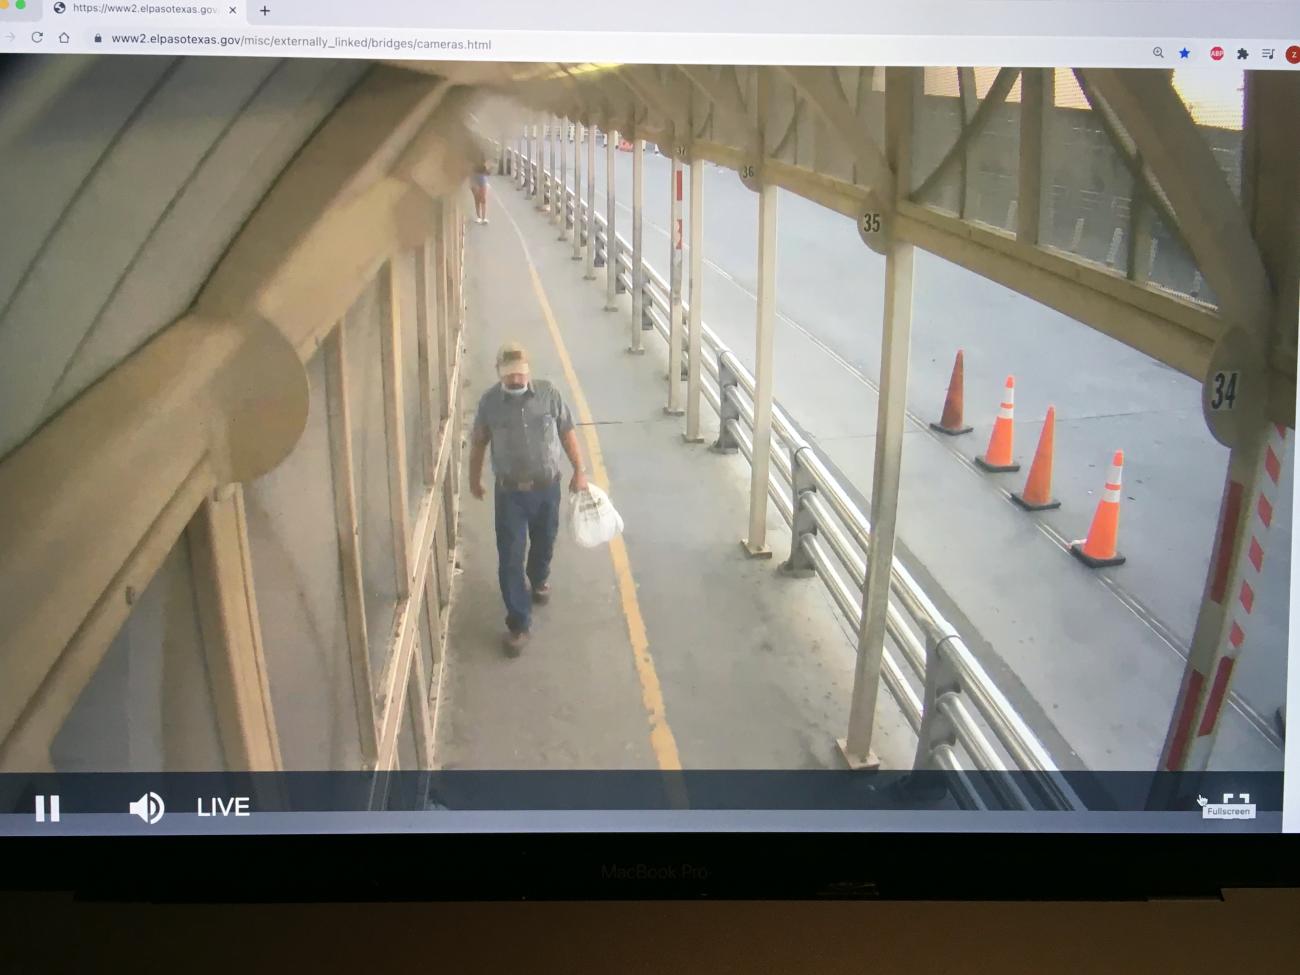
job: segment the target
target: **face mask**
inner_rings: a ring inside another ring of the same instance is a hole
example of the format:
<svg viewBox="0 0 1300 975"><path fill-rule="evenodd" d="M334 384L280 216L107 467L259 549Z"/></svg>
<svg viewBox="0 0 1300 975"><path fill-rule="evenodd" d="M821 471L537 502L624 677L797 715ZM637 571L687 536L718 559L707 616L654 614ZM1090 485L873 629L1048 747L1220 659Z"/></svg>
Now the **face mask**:
<svg viewBox="0 0 1300 975"><path fill-rule="evenodd" d="M527 384L518 388L513 388L503 383L502 382L502 387L508 395L516 396L521 395L527 391Z"/></svg>

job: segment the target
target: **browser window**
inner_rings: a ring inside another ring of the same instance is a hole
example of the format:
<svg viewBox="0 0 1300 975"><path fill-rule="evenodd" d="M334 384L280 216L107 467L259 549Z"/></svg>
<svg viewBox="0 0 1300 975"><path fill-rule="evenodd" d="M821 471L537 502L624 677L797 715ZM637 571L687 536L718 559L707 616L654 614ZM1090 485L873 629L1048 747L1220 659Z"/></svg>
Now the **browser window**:
<svg viewBox="0 0 1300 975"><path fill-rule="evenodd" d="M0 0L0 832L21 836L398 832L745 831L1264 833L1300 829L1300 774L1285 722L1300 670L1290 666L1297 332L1300 19L1293 2L971 2L633 5L302 2L133 3Z"/></svg>

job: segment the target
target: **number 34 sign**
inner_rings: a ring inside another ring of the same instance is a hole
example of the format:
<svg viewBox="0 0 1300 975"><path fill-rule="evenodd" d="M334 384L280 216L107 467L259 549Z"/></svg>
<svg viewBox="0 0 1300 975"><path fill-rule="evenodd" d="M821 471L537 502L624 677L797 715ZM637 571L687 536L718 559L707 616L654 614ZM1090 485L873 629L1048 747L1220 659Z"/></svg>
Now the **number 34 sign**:
<svg viewBox="0 0 1300 975"><path fill-rule="evenodd" d="M1246 432L1258 427L1265 420L1267 371L1264 358L1255 339L1241 328L1233 328L1221 338L1214 351L1203 382L1202 399L1203 414L1213 436L1225 446L1235 447Z"/></svg>
<svg viewBox="0 0 1300 975"><path fill-rule="evenodd" d="M1237 399L1236 391L1240 378L1240 370L1217 370L1211 377L1210 406L1211 411L1233 410L1236 405Z"/></svg>

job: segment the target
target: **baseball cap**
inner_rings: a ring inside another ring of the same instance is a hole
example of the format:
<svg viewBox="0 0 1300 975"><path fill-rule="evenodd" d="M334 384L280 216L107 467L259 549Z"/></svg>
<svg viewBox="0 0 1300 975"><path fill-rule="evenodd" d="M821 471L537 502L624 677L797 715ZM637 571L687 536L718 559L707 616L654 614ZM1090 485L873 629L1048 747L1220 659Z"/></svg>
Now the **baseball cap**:
<svg viewBox="0 0 1300 975"><path fill-rule="evenodd" d="M529 366L527 354L524 348L521 344L512 341L502 345L498 351L496 358L496 367L499 377L512 373L529 373Z"/></svg>

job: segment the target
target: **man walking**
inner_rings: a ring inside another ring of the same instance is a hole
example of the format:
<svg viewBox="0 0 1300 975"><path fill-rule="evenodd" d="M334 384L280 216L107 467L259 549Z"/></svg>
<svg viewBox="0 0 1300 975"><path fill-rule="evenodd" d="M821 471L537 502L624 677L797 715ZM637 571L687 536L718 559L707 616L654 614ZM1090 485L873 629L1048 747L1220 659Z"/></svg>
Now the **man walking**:
<svg viewBox="0 0 1300 975"><path fill-rule="evenodd" d="M474 423L470 461L470 487L476 500L486 497L482 481L484 460L490 444L495 485L495 525L499 564L498 578L507 613L506 652L516 657L529 637L532 603L545 603L549 598L548 576L559 523L561 450L572 464L571 491L585 490L587 483L571 413L553 384L532 378L526 351L513 341L502 346L495 361L499 381L481 396Z"/></svg>

